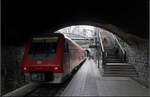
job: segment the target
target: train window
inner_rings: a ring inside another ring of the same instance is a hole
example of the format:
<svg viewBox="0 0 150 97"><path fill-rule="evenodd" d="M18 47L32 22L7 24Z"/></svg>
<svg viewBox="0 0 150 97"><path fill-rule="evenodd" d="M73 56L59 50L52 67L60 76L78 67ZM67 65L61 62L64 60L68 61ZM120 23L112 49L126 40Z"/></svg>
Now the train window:
<svg viewBox="0 0 150 97"><path fill-rule="evenodd" d="M58 39L56 38L33 38L31 43L29 52L28 59L43 60L54 59L56 53L57 43Z"/></svg>

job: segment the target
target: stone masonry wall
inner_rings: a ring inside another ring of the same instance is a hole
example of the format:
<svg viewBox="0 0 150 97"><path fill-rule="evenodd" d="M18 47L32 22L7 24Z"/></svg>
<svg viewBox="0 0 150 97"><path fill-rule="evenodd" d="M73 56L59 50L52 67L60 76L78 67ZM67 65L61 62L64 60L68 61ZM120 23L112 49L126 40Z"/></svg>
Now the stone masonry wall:
<svg viewBox="0 0 150 97"><path fill-rule="evenodd" d="M20 66L21 60L22 58L24 53L25 47L24 45L20 45L18 46L2 46L2 66L1 64L2 70L1 68L2 72L2 95L15 89L19 87L20 87L25 84L24 79L24 74L22 70L21 69L21 64Z"/></svg>
<svg viewBox="0 0 150 97"><path fill-rule="evenodd" d="M145 86L148 87L149 79L149 42L144 40L143 41L139 40L137 40L136 43L132 43L135 45L129 45L125 43L125 49L127 53L127 57L128 63L129 63L135 67L137 72L138 72L138 77L133 77L134 80L136 80Z"/></svg>
<svg viewBox="0 0 150 97"><path fill-rule="evenodd" d="M138 77L135 77L132 79L136 80L145 86L148 87L149 81L150 80L149 75L149 68L150 70L149 61L149 41L147 38L146 40L138 37L134 35L130 34L130 32L126 33L123 29L117 27L117 26L110 24L104 24L106 25L101 25L99 26L106 30L110 32L111 32L119 37L124 41L125 41L125 45L124 49L126 50L127 54L127 58L129 63L135 67L139 75Z"/></svg>

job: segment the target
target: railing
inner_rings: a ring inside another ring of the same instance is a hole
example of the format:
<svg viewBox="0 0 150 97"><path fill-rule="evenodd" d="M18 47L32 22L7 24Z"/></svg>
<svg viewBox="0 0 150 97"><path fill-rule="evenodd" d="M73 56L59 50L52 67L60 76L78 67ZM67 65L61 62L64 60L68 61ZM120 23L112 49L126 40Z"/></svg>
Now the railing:
<svg viewBox="0 0 150 97"><path fill-rule="evenodd" d="M104 59L105 57L105 52L102 40L101 32L99 32L99 36L101 48L101 52L102 60L102 69L104 67L105 63Z"/></svg>
<svg viewBox="0 0 150 97"><path fill-rule="evenodd" d="M115 41L115 43L117 43L119 47L119 54L121 58L122 56L122 61L125 62L126 62L126 52L121 45L117 38L112 34L113 37Z"/></svg>

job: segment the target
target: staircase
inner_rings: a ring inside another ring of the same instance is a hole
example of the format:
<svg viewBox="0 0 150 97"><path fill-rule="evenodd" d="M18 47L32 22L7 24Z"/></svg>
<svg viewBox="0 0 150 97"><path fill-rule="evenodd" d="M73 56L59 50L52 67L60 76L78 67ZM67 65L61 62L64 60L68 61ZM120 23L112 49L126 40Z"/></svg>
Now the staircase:
<svg viewBox="0 0 150 97"><path fill-rule="evenodd" d="M135 68L131 65L127 63L106 63L106 65L104 67L103 72L103 76L106 76L109 77L107 76L112 77L136 77L137 75Z"/></svg>
<svg viewBox="0 0 150 97"><path fill-rule="evenodd" d="M107 43L103 43L104 50L106 54L104 54L103 61L104 65L103 63L102 73L105 78L105 76L108 77L133 77L138 76L138 73L137 75L136 70L133 65L128 64L128 63L123 60L123 52L119 52L118 55L116 55L113 48L115 43L119 43L117 42L116 42L114 38L110 33L104 32L105 33L101 33L101 34L104 39L104 36L107 40ZM120 48L118 49L122 51Z"/></svg>
<svg viewBox="0 0 150 97"><path fill-rule="evenodd" d="M120 56L116 56L114 50L115 49L111 49L105 48L106 53L107 51L107 56L105 58L105 63L123 63L123 61L121 57Z"/></svg>
<svg viewBox="0 0 150 97"><path fill-rule="evenodd" d="M126 63L118 56L116 56L113 50L114 49L105 49L106 52L107 50L107 57L103 60L105 60L105 64L103 68L103 76L110 77L135 77L137 76L136 69L133 67L134 66L127 63Z"/></svg>

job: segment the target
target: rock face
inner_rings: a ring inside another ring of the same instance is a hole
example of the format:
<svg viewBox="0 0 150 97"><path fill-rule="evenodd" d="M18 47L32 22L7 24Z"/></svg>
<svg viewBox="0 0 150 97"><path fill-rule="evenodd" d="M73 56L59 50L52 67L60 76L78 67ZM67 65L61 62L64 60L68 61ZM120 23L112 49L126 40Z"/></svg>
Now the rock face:
<svg viewBox="0 0 150 97"><path fill-rule="evenodd" d="M20 87L25 84L24 79L24 74L22 70L21 69L21 65L20 65L22 57L23 57L25 46L23 45L20 45L16 46L2 46L2 95L19 87Z"/></svg>
<svg viewBox="0 0 150 97"><path fill-rule="evenodd" d="M136 67L136 71L137 71L139 76L138 77L134 77L132 78L138 81L142 84L146 86L147 87L148 87L149 77L149 44L148 40L146 41L147 40L142 40L138 39L138 41L137 39L135 43L135 41L131 41L133 45L129 45L125 43L125 49L127 52L127 59L130 64L134 65L135 69Z"/></svg>

